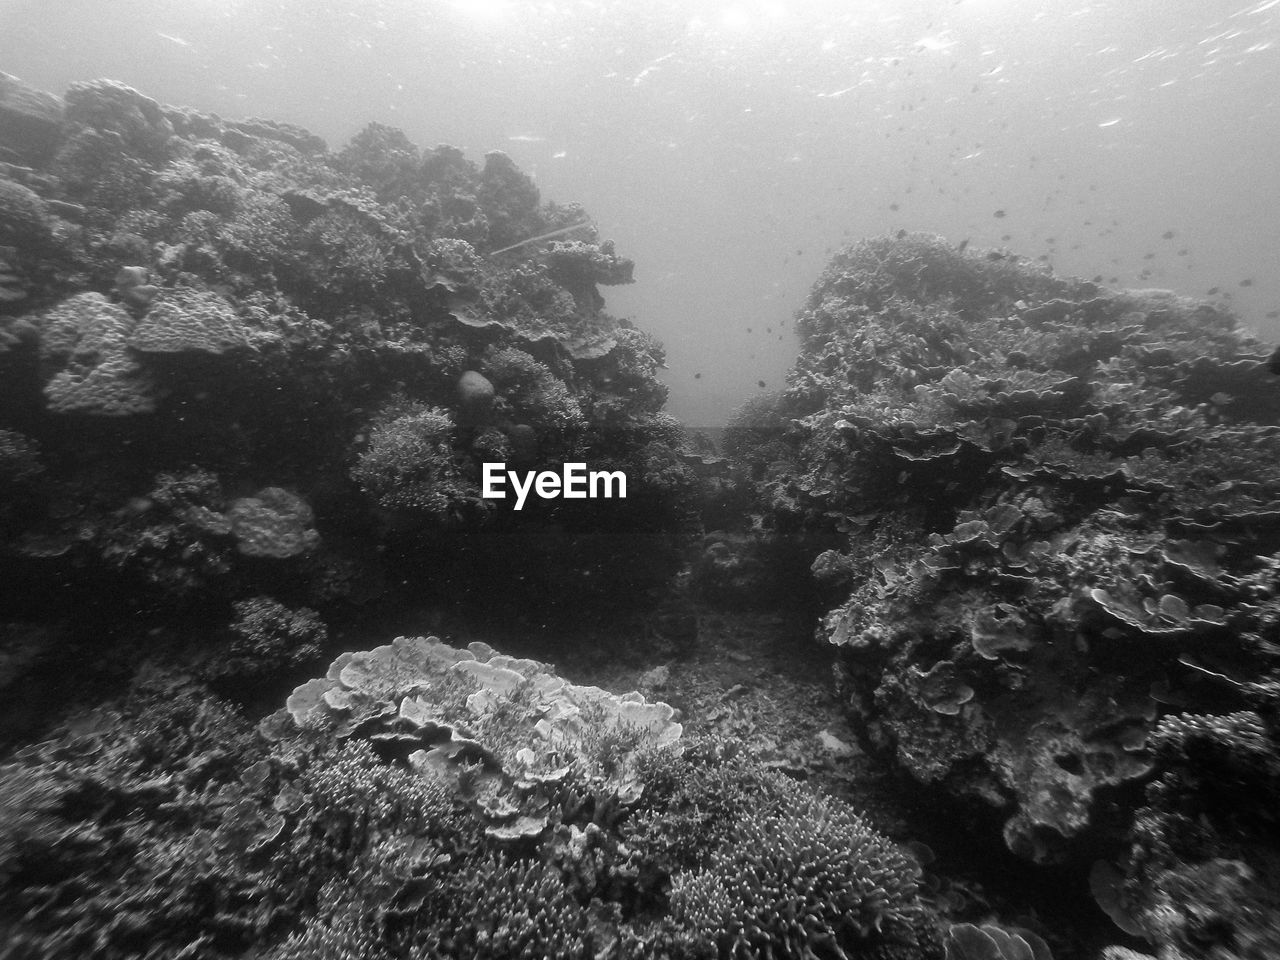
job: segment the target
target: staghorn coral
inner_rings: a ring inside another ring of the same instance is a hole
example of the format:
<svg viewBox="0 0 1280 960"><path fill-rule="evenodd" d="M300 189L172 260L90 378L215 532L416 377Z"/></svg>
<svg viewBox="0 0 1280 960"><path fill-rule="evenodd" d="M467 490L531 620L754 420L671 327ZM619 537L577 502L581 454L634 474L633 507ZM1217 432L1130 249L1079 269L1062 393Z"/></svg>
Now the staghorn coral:
<svg viewBox="0 0 1280 960"><path fill-rule="evenodd" d="M673 877L671 899L675 920L689 929L695 943L708 943L718 956L795 958L869 956L878 945L897 943L914 946L919 909L915 901L917 872L914 862L855 815L817 798L807 798L792 808L772 814L752 813L737 824L726 844L714 850L705 869Z"/></svg>

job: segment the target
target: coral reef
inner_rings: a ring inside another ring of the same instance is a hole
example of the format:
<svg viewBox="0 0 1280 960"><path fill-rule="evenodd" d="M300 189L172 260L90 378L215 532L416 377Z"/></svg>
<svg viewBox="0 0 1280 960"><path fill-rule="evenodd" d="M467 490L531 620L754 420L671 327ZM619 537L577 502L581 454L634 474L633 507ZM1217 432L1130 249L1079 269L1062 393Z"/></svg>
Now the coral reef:
<svg viewBox="0 0 1280 960"><path fill-rule="evenodd" d="M1277 540L1274 403L1256 385L1268 353L1219 308L1161 291L1117 291L1053 275L1026 260L960 252L935 237L909 236L860 242L833 258L797 319L803 347L786 389L745 416L732 435L733 453L752 471L767 530L839 537L840 547L814 554L813 570L836 596L819 635L838 650L841 693L870 748L971 815L985 807L1000 816L1008 849L1032 861L1077 863L1078 849L1149 850L1128 863L1124 911L1171 956L1264 955L1261 917L1272 914L1277 887L1269 860L1262 827L1235 819L1214 842L1190 846L1171 794L1193 789L1208 814L1275 801L1277 785L1262 774L1250 799L1207 798L1198 745L1219 737L1221 762L1259 771L1276 755L1268 735L1235 718L1280 666L1275 629ZM1155 778L1153 812L1133 814L1143 785Z"/></svg>
<svg viewBox="0 0 1280 960"><path fill-rule="evenodd" d="M405 592L457 598L465 571L509 559L517 544L565 521L555 510L515 512L480 501L480 463L509 456L528 469L555 468L568 459L632 468L631 504L576 504L574 528L623 533L645 518L654 545L636 544L644 562L664 580L674 576L692 489L653 465L678 458L685 438L658 414L666 392L656 378L661 346L605 312L596 284L628 282L631 268L577 206L543 202L531 179L499 152L475 164L451 146L420 152L398 131L374 123L336 153L302 129L265 119L233 120L162 104L113 80L73 83L63 103L6 78L0 86L0 130L40 130L40 149L0 168L0 429L17 431L45 451L44 500L24 544L4 547L19 575L38 579L52 552L74 557L84 583L119 572L122 555L166 555L180 543L235 548L225 573L233 596L277 595L282 585L253 558L306 558L292 573L301 601L314 604L359 557L381 578L417 570ZM211 473L234 502L162 520L167 545L137 543L154 479L195 470ZM508 591L512 603L564 607L582 553L569 544L543 564L556 581ZM484 525L490 534L459 566L436 539L443 527L460 538ZM612 575L620 578L633 560L618 555Z"/></svg>
<svg viewBox="0 0 1280 960"><path fill-rule="evenodd" d="M543 663L501 655L479 642L461 650L431 638L400 638L385 647L340 655L323 678L301 685L253 734L245 721L187 678L146 671L124 697L92 710L78 710L47 739L0 767L0 793L8 812L0 829L0 880L7 892L0 914L14 956L130 956L141 950L213 958L252 952L273 957L509 956L703 958L718 956L941 958L936 923L916 891L916 862L837 801L770 771L726 743L698 742L687 752L669 706L568 683ZM274 632L283 624L280 605L260 597L240 609L246 630Z"/></svg>

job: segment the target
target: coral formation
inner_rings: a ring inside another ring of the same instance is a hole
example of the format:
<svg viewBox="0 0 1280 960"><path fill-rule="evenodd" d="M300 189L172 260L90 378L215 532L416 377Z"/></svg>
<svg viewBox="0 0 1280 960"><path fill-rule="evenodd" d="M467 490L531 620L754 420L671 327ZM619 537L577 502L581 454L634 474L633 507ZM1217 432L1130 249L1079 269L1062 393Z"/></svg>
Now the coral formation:
<svg viewBox="0 0 1280 960"><path fill-rule="evenodd" d="M408 514L446 519L457 515L467 504L479 504L478 490L466 483L452 447L454 422L446 409L411 403L393 406L370 431L367 446L361 453L351 471L352 479L384 509Z"/></svg>
<svg viewBox="0 0 1280 960"><path fill-rule="evenodd" d="M328 638L328 630L314 610L307 608L292 609L267 596L260 596L233 603L234 614L230 628L235 637L225 650L220 650L203 665L200 673L209 678L227 677L244 678L280 673L315 659Z"/></svg>
<svg viewBox="0 0 1280 960"><path fill-rule="evenodd" d="M152 380L126 350L134 322L125 310L96 293L83 293L67 299L38 318L42 359L49 367L58 369L44 386L44 394L50 411L57 413L81 413L95 416L118 417L155 411L156 401Z"/></svg>
<svg viewBox="0 0 1280 960"><path fill-rule="evenodd" d="M167 353L196 352L220 354L234 348L247 346L246 331L226 300L213 292L174 288L165 291L152 303L144 316L133 328L126 341L131 349L144 353ZM131 288L135 301L144 284Z"/></svg>
<svg viewBox="0 0 1280 960"><path fill-rule="evenodd" d="M315 549L320 541L320 535L313 527L314 515L309 505L298 495L280 487L267 487L250 497L240 498L230 503L226 512L226 518L231 534L237 539L237 549L246 556L283 559L307 553Z"/></svg>
<svg viewBox="0 0 1280 960"><path fill-rule="evenodd" d="M1265 513L1275 482L1247 462L1270 456L1274 430L1192 401L1182 384L1201 361L1233 362L1258 350L1219 310L1159 292L1109 293L1083 281L1060 280L1021 262L962 255L936 239L910 237L862 243L832 260L798 321L805 348L779 405L803 419L787 438L790 468L763 483L776 509L798 518L841 515L850 535L843 554L857 586L825 620L824 636L841 650L850 702L874 740L921 780L1007 811L1006 840L1012 848L1036 860L1057 856L1063 841L1089 829L1099 791L1139 780L1154 769L1147 740L1162 709L1153 688L1188 682L1186 660L1259 622L1238 584L1262 573L1256 555L1270 553L1270 534L1234 518ZM1248 641L1218 654L1262 667L1269 657Z"/></svg>

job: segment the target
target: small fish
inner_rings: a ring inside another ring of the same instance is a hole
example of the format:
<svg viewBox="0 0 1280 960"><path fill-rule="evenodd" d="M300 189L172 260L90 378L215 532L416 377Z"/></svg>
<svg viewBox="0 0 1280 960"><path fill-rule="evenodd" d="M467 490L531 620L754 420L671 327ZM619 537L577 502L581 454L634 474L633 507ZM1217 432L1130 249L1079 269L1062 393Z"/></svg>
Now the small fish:
<svg viewBox="0 0 1280 960"><path fill-rule="evenodd" d="M963 254L969 243L969 240L970 239L966 238L959 243L958 248L958 252Z"/></svg>
<svg viewBox="0 0 1280 960"><path fill-rule="evenodd" d="M899 210L899 204L895 202L889 205L890 210L895 212Z"/></svg>
<svg viewBox="0 0 1280 960"><path fill-rule="evenodd" d="M1275 319L1280 318L1280 310L1274 310L1267 312L1264 316L1268 319Z"/></svg>
<svg viewBox="0 0 1280 960"><path fill-rule="evenodd" d="M700 372L696 372L694 376L694 380L701 379L702 377L702 373Z"/></svg>
<svg viewBox="0 0 1280 960"><path fill-rule="evenodd" d="M753 328L751 327L747 327L746 330L747 333L751 333L753 332Z"/></svg>
<svg viewBox="0 0 1280 960"><path fill-rule="evenodd" d="M1253 278L1242 279L1239 283L1239 287L1251 287L1253 284Z"/></svg>
<svg viewBox="0 0 1280 960"><path fill-rule="evenodd" d="M1206 296L1212 296L1217 294L1220 292L1220 288L1217 286L1209 288L1206 292Z"/></svg>
<svg viewBox="0 0 1280 960"><path fill-rule="evenodd" d="M1175 232L1172 230L1166 230L1162 235L1162 239L1169 240L1175 238Z"/></svg>
<svg viewBox="0 0 1280 960"><path fill-rule="evenodd" d="M762 389L766 387L766 382L762 379L757 381L758 387Z"/></svg>
<svg viewBox="0 0 1280 960"><path fill-rule="evenodd" d="M895 237L900 240L905 238L907 236L907 232L905 229L901 229L896 233Z"/></svg>
<svg viewBox="0 0 1280 960"><path fill-rule="evenodd" d="M1006 211L1003 209L998 209L992 214L996 218L1004 218L1006 215Z"/></svg>

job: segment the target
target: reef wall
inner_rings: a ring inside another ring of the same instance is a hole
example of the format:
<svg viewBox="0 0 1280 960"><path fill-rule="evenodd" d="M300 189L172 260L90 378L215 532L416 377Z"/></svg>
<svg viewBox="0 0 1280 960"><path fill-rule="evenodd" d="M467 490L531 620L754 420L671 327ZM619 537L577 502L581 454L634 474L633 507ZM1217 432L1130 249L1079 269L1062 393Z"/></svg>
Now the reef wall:
<svg viewBox="0 0 1280 960"><path fill-rule="evenodd" d="M1267 352L1219 308L1157 290L1113 290L1061 277L1004 251L959 251L936 237L911 235L860 242L833 258L797 317L802 349L785 391L746 410L736 427L744 458L772 464L758 485L762 506L774 528L828 531L843 544L814 557L812 571L836 602L823 619L819 637L838 648L841 694L873 750L983 828L996 813L1009 849L1033 862L1072 864L1122 926L1159 944L1162 957L1262 956L1276 947L1273 918L1280 894L1276 839L1265 810L1277 801L1276 669L1280 664L1280 384L1266 366Z"/></svg>

